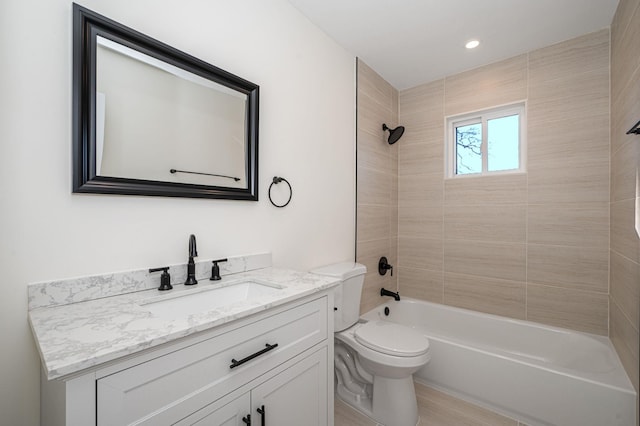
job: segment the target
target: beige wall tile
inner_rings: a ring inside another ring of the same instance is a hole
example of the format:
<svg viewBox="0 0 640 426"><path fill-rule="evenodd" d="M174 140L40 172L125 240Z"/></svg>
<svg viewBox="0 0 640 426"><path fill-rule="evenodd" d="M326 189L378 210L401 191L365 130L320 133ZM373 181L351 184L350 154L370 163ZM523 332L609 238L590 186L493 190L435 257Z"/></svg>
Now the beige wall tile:
<svg viewBox="0 0 640 426"><path fill-rule="evenodd" d="M433 82L428 83L399 92L399 116L401 121L408 114L422 113L427 120L431 117L441 117L444 113L444 94L445 80L441 79Z"/></svg>
<svg viewBox="0 0 640 426"><path fill-rule="evenodd" d="M358 165L362 164L363 159L366 159L366 157L361 158L361 155L366 154L372 155L375 154L381 158L370 166L375 169L380 168L381 171L386 171L390 170L391 149L384 138L382 133L374 135L368 132L359 130L358 133L357 149L358 153ZM367 162L371 163L371 159ZM368 163L364 163L365 166Z"/></svg>
<svg viewBox="0 0 640 426"><path fill-rule="evenodd" d="M443 269L443 243L441 239L414 238L410 237L400 236L398 240L398 245L399 267L404 268L429 269L429 270L438 271Z"/></svg>
<svg viewBox="0 0 640 426"><path fill-rule="evenodd" d="M632 261L620 255L616 251L611 251L611 271L610 286L611 298L615 300L616 304L636 329L640 329L640 264Z"/></svg>
<svg viewBox="0 0 640 426"><path fill-rule="evenodd" d="M436 271L406 267L399 267L398 272L399 291L401 292L401 296L405 296L438 303L443 303L443 270Z"/></svg>
<svg viewBox="0 0 640 426"><path fill-rule="evenodd" d="M407 206L403 204L399 210L398 221L398 235L406 237L426 238L435 239L442 239L443 235L443 214L442 205L437 205L433 206L427 203L414 203Z"/></svg>
<svg viewBox="0 0 640 426"><path fill-rule="evenodd" d="M620 0L611 24L611 42L612 46L617 44L620 40L617 40L626 30L632 19L634 11L640 4L640 0Z"/></svg>
<svg viewBox="0 0 640 426"><path fill-rule="evenodd" d="M373 101L390 110L393 110L394 100L397 105L397 101L394 97L394 92L397 93L395 89L364 62L358 59L358 94L365 94L370 97ZM395 115L397 118L397 113Z"/></svg>
<svg viewBox="0 0 640 426"><path fill-rule="evenodd" d="M609 237L609 219L608 206L605 202L584 204L564 204L530 205L528 215L528 242L535 244L560 245L584 247L597 247L604 248L608 247Z"/></svg>
<svg viewBox="0 0 640 426"><path fill-rule="evenodd" d="M545 79L544 75L535 79L537 70L531 69L531 80L539 82L531 84L528 106L528 145L529 203L584 202L607 201L609 164L607 152L609 148L609 82L608 67L601 67L594 70L577 72L577 76L569 75L566 80L559 83L557 79ZM549 69L541 67L539 72L550 73Z"/></svg>
<svg viewBox="0 0 640 426"><path fill-rule="evenodd" d="M391 239L397 243L397 239L399 228L399 224L397 194L396 190L396 199L392 200L393 203L390 208L389 225L389 232ZM397 178L395 178L396 182L394 184L397 189Z"/></svg>
<svg viewBox="0 0 640 426"><path fill-rule="evenodd" d="M391 243L390 238L387 237L374 240L359 241L358 245L357 256L358 259L371 258L376 258L376 266L375 270L377 274L377 261L381 256L385 256L390 257L390 252ZM368 267L367 271L371 273L372 269Z"/></svg>
<svg viewBox="0 0 640 426"><path fill-rule="evenodd" d="M363 287L362 297L361 295L360 314L362 315L368 312L384 302L383 298L379 294L381 286L370 286L372 285Z"/></svg>
<svg viewBox="0 0 640 426"><path fill-rule="evenodd" d="M611 47L612 51L612 64L611 75L612 81L623 82L629 81L632 75L640 66L640 59L637 54L632 54L637 51L637 46L640 45L640 8L636 7L634 12L629 17L629 23L622 33L616 33ZM613 87L612 96L616 97L620 95L623 88L620 84Z"/></svg>
<svg viewBox="0 0 640 426"><path fill-rule="evenodd" d="M458 274L446 272L444 276L444 300L445 304L492 314L521 319L525 319L525 282L512 281Z"/></svg>
<svg viewBox="0 0 640 426"><path fill-rule="evenodd" d="M510 103L525 99L527 95L527 54L509 59L445 78L445 116L449 116Z"/></svg>
<svg viewBox="0 0 640 426"><path fill-rule="evenodd" d="M444 164L443 159L444 143L442 139L435 143L434 142L420 143L404 143L399 147L398 154L398 171L399 175L404 176L419 174L439 174L442 180L444 173ZM442 127L439 127L438 132L442 138Z"/></svg>
<svg viewBox="0 0 640 426"><path fill-rule="evenodd" d="M640 303L640 238L638 237L637 220L640 203L638 197L638 172L640 164L640 150L637 146L636 137L626 135L626 131L640 118L640 59L637 54L637 47L640 43L640 0L621 0L612 24L611 46L611 192L610 231L611 235L610 314L610 337L627 372L634 386L638 391L638 348L639 342L638 331ZM638 398L635 411L638 415Z"/></svg>
<svg viewBox="0 0 640 426"><path fill-rule="evenodd" d="M636 140L627 140L622 147L613 154L611 161L611 200L612 202L635 198L640 190L640 143Z"/></svg>
<svg viewBox="0 0 640 426"><path fill-rule="evenodd" d="M444 245L445 249L444 268L446 272L516 281L525 281L526 273L525 244L511 243L496 243L479 241L459 240L445 240Z"/></svg>
<svg viewBox="0 0 640 426"><path fill-rule="evenodd" d="M415 383L416 395L418 402L421 419L426 426L517 426L517 421L503 416L444 393L435 389L419 383Z"/></svg>
<svg viewBox="0 0 640 426"><path fill-rule="evenodd" d="M402 144L399 145L419 143L432 143L444 146L444 115L432 116L426 116L424 112L415 112L417 113L405 114L400 118L401 124L405 127L405 131L402 137Z"/></svg>
<svg viewBox="0 0 640 426"><path fill-rule="evenodd" d="M627 135L626 133L632 126L636 124L640 116L640 68L633 75L629 81L621 82L615 81L611 81L612 91L614 87L620 91L620 95L611 99L611 152L615 153L625 142L638 140L636 135Z"/></svg>
<svg viewBox="0 0 640 426"><path fill-rule="evenodd" d="M605 29L533 51L529 55L529 78L530 84L534 85L541 80L568 80L574 78L577 74L587 72L593 68L609 68L609 29Z"/></svg>
<svg viewBox="0 0 640 426"><path fill-rule="evenodd" d="M443 184L442 177L439 173L433 174L434 173L426 174L405 176L401 175L398 178L398 202L401 209L406 206L413 206L417 204L421 204L435 206L442 205L443 199Z"/></svg>
<svg viewBox="0 0 640 426"><path fill-rule="evenodd" d="M359 148L357 154L357 161L358 167L362 167L374 170L381 171L385 171L390 170L390 159L389 155L373 149L363 148Z"/></svg>
<svg viewBox="0 0 640 426"><path fill-rule="evenodd" d="M608 335L608 295L592 292L587 292L571 289L539 285L527 283L527 320L603 335Z"/></svg>
<svg viewBox="0 0 640 426"><path fill-rule="evenodd" d="M628 348L630 355L637 361L639 359L640 341L640 336L638 331L620 309L614 299L611 308L611 315L612 321L611 325L612 331L612 335L614 335L622 341L623 341Z"/></svg>
<svg viewBox="0 0 640 426"><path fill-rule="evenodd" d="M365 241L387 239L390 237L390 207L377 205L359 205L358 208L357 235L357 241Z"/></svg>
<svg viewBox="0 0 640 426"><path fill-rule="evenodd" d="M609 73L608 68L598 68L573 76L561 81L540 79L538 83L530 84L529 91L527 121L531 128L547 123L562 122L567 119L597 117L604 113L608 113L609 101ZM574 130L565 127L563 131L568 132ZM530 75L534 75L533 69Z"/></svg>
<svg viewBox="0 0 640 426"><path fill-rule="evenodd" d="M592 169L599 167L607 170L609 163L608 159L609 149L609 120L608 111L606 110L595 116L584 118L569 118L561 122L545 122L537 126L531 126L529 130L528 147L528 171L547 173L549 169L564 169L572 172L576 169L588 168ZM609 181L605 175L603 181Z"/></svg>
<svg viewBox="0 0 640 426"><path fill-rule="evenodd" d="M375 136L382 136L383 134L382 124L384 123L393 128L398 118L393 117L391 109L382 106L366 94L362 93L359 93L358 98L357 116L358 124L358 131L365 131L370 133Z"/></svg>
<svg viewBox="0 0 640 426"><path fill-rule="evenodd" d="M445 204L452 206L457 205L500 204L522 204L527 202L527 174L507 174L509 175L458 178L446 179L444 183L445 191Z"/></svg>
<svg viewBox="0 0 640 426"><path fill-rule="evenodd" d="M631 199L611 203L611 249L628 258L640 264L640 239L635 228L636 224L636 200Z"/></svg>
<svg viewBox="0 0 640 426"><path fill-rule="evenodd" d="M396 189L391 187L393 182L391 174L384 173L363 167L359 167L357 171L357 199L358 205L365 204L390 205L391 201L391 191Z"/></svg>
<svg viewBox="0 0 640 426"><path fill-rule="evenodd" d="M604 293L608 293L608 263L609 251L607 247L597 248L590 247L560 246L529 244L527 248L527 280L531 283L543 284L552 286Z"/></svg>
<svg viewBox="0 0 640 426"><path fill-rule="evenodd" d="M519 242L524 243L526 238L526 204L509 204L507 205L485 205L455 206L445 205L444 210L444 239L455 239L478 240L496 242Z"/></svg>
<svg viewBox="0 0 640 426"><path fill-rule="evenodd" d="M392 113L393 117L397 118L399 113L399 95L398 91L394 88L392 88Z"/></svg>
<svg viewBox="0 0 640 426"><path fill-rule="evenodd" d="M592 167L570 168L558 168L546 167L529 171L528 188L529 202L533 204L550 203L575 203L606 202L609 195L609 162L596 164Z"/></svg>
<svg viewBox="0 0 640 426"><path fill-rule="evenodd" d="M628 331L631 326L623 315L614 301L611 302L611 340L617 352L625 370L637 392L639 389L639 359L637 354L638 340L638 335ZM635 355L632 347L633 345L635 348ZM631 335L630 337L624 336L628 334Z"/></svg>

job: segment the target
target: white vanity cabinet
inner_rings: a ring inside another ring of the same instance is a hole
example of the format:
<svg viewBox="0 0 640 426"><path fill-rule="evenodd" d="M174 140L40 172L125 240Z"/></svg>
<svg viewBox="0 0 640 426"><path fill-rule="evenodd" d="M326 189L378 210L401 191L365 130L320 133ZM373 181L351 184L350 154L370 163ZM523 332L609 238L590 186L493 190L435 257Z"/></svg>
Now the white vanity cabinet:
<svg viewBox="0 0 640 426"><path fill-rule="evenodd" d="M65 380L43 381L42 426L57 425L75 426L170 425L228 425L247 426L250 417L251 425L283 426L292 425L333 425L333 365L333 318L328 308L333 306L332 293L324 291L308 297L154 348Z"/></svg>
<svg viewBox="0 0 640 426"><path fill-rule="evenodd" d="M327 394L327 364L326 360L327 348L323 348L295 363L287 363L286 369L239 396L226 398L217 401L177 423L180 426L216 426L220 425L239 426L253 425L308 426L328 425Z"/></svg>

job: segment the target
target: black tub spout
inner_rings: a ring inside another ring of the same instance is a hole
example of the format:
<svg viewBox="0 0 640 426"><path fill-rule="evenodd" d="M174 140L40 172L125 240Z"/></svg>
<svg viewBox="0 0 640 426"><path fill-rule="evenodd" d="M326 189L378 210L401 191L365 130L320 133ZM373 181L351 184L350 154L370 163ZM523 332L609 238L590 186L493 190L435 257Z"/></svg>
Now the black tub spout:
<svg viewBox="0 0 640 426"><path fill-rule="evenodd" d="M381 296L388 296L393 297L396 301L400 301L400 297L399 292L394 292L381 288L380 295Z"/></svg>

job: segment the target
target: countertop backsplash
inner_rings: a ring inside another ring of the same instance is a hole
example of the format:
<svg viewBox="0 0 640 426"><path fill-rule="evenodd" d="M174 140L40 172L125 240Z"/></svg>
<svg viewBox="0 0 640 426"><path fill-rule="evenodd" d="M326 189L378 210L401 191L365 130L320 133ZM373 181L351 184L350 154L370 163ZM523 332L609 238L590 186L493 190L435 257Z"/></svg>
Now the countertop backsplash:
<svg viewBox="0 0 640 426"><path fill-rule="evenodd" d="M35 283L27 285L28 295L28 311L38 308L69 304L157 288L160 283L160 272L149 273L149 269L161 265L149 265L149 268L106 274ZM257 254L229 257L227 261L219 264L221 276L271 267L272 263L271 253L259 253ZM187 275L187 263L170 265L171 284L183 284ZM208 280L211 275L212 259L196 261L196 276L198 280Z"/></svg>

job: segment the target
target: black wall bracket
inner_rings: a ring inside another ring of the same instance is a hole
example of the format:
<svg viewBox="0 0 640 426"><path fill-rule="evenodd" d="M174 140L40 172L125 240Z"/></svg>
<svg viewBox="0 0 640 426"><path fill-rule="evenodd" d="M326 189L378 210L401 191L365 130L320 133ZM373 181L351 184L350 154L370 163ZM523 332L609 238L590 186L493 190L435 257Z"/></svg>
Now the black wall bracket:
<svg viewBox="0 0 640 426"><path fill-rule="evenodd" d="M640 135L640 121L638 121L630 130L625 133L627 134L635 134Z"/></svg>

